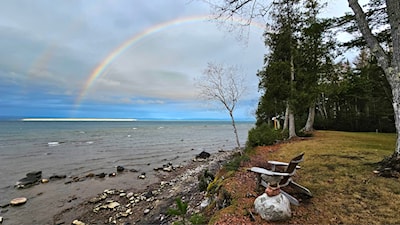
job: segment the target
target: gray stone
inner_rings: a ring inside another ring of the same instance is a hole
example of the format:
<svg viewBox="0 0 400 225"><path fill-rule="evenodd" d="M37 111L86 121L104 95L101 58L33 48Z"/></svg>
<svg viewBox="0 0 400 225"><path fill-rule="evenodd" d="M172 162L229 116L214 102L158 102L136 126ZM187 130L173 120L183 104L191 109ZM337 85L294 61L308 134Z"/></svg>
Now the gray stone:
<svg viewBox="0 0 400 225"><path fill-rule="evenodd" d="M206 208L210 203L210 198L207 198L205 199L201 202L200 207L202 209Z"/></svg>
<svg viewBox="0 0 400 225"><path fill-rule="evenodd" d="M116 202L112 202L107 205L107 206L109 209L113 209L121 205L119 204L121 203Z"/></svg>
<svg viewBox="0 0 400 225"><path fill-rule="evenodd" d="M258 214L265 220L270 221L280 221L289 219L291 216L290 202L289 201L284 195L280 194L270 197L265 193L258 197L257 197L254 203L255 209Z"/></svg>

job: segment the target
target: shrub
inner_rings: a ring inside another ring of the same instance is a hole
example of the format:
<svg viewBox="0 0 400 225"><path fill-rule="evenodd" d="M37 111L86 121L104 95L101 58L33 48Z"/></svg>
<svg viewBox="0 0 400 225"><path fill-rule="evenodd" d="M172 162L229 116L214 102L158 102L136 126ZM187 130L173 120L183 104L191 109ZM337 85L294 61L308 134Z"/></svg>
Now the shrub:
<svg viewBox="0 0 400 225"><path fill-rule="evenodd" d="M207 218L206 218L201 214L196 214L198 213L194 214L190 217L189 222L190 220L191 224L206 224L207 220Z"/></svg>
<svg viewBox="0 0 400 225"><path fill-rule="evenodd" d="M202 172L202 173L198 175L198 179L199 183L198 188L199 186L199 191L206 191L208 186L215 178L215 176L206 169Z"/></svg>
<svg viewBox="0 0 400 225"><path fill-rule="evenodd" d="M168 208L167 214L170 215L177 216L181 217L182 221L178 221L175 223L173 224L185 224L186 212L187 214L188 207L188 203L183 202L180 197L175 199L176 205L178 207L174 208Z"/></svg>
<svg viewBox="0 0 400 225"><path fill-rule="evenodd" d="M284 140L285 133L282 133L282 130L276 130L267 124L265 123L253 128L249 130L248 136L248 140L246 144L249 147L263 146L267 145L271 145L275 143L280 140Z"/></svg>
<svg viewBox="0 0 400 225"><path fill-rule="evenodd" d="M240 166L243 161L249 161L250 159L248 155L246 154L242 155L237 155L235 156L224 165L224 168L228 171L236 171L238 170Z"/></svg>

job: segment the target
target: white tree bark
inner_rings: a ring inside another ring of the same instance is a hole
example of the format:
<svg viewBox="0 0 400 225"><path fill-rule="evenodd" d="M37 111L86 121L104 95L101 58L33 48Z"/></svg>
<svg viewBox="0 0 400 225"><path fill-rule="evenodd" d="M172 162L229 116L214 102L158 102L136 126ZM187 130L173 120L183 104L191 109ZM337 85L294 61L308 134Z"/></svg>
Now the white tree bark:
<svg viewBox="0 0 400 225"><path fill-rule="evenodd" d="M381 66L391 87L393 96L393 102L392 100L395 118L395 124L397 132L397 140L394 154L397 158L400 157L400 28L400 0L386 0L387 12L391 29L392 47L392 57L390 60L389 53L388 55L373 34L369 26L367 18L363 10L357 0L348 0L349 6L353 11L360 31L371 51L377 59L379 66Z"/></svg>
<svg viewBox="0 0 400 225"><path fill-rule="evenodd" d="M295 126L295 119L293 111L290 108L289 110L289 139L291 139L297 137Z"/></svg>
<svg viewBox="0 0 400 225"><path fill-rule="evenodd" d="M309 109L307 121L304 128L303 129L304 132L310 132L314 131L313 124L314 124L315 114L315 104L314 102L310 105Z"/></svg>
<svg viewBox="0 0 400 225"><path fill-rule="evenodd" d="M211 101L215 101L222 104L224 108L228 111L232 122L233 129L235 136L237 147L241 152L241 148L236 125L234 117L234 111L239 100L241 96L244 92L246 88L244 84L244 77L237 75L237 67L225 67L224 65L209 63L207 69L203 72L203 76L198 80L196 84L200 91L200 96L205 99Z"/></svg>
<svg viewBox="0 0 400 225"><path fill-rule="evenodd" d="M287 130L288 129L289 117L289 104L287 104L285 112L284 124L283 125L283 130Z"/></svg>

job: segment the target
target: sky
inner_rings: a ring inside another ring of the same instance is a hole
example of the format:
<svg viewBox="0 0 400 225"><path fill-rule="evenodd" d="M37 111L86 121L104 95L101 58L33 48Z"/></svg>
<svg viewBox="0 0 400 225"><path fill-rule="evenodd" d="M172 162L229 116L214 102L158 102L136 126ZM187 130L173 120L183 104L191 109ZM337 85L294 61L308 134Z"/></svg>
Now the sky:
<svg viewBox="0 0 400 225"><path fill-rule="evenodd" d="M239 67L238 73L246 78L247 91L241 98L235 113L236 120L254 120L254 115L259 99L257 71L263 67L263 58L268 51L264 44L264 24L262 20L255 20L242 36L239 31L228 29L241 23L241 18L236 18L228 24L213 20L211 7L202 0L101 0L97 1L75 0L1 0L0 8L0 118L14 117L22 118L123 118L177 120L229 120L229 113L200 99L194 83L202 74L209 62ZM326 16L339 16L350 10L346 0L330 0L325 12Z"/></svg>

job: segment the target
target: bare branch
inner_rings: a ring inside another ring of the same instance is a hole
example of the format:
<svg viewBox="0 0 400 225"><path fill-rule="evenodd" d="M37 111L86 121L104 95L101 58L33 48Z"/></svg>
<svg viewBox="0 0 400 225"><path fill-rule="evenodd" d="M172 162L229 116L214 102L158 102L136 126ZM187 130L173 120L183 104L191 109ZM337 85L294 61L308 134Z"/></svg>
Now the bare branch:
<svg viewBox="0 0 400 225"><path fill-rule="evenodd" d="M239 148L240 146L237 134L237 130L235 124L233 113L241 96L245 92L244 77L237 75L238 68L233 66L227 67L221 64L209 63L199 80L197 80L196 85L200 91L200 97L206 100L221 103L226 110L228 111L231 118L234 129L234 133L236 134L236 140Z"/></svg>

